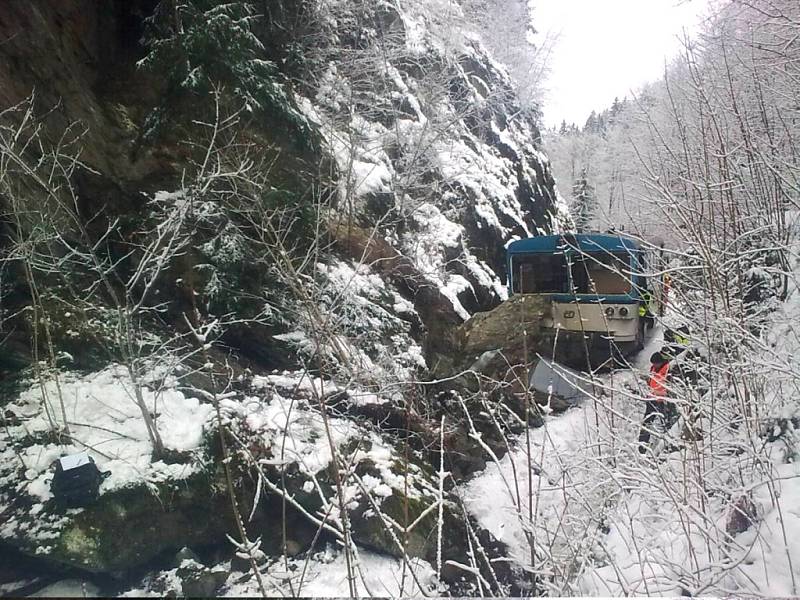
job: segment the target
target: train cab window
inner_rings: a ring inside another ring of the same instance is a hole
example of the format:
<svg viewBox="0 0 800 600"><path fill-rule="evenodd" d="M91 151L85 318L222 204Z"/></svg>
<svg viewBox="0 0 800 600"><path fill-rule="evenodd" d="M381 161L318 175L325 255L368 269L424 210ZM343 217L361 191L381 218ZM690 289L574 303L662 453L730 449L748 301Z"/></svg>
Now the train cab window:
<svg viewBox="0 0 800 600"><path fill-rule="evenodd" d="M573 256L571 268L576 294L626 294L630 292L631 288L630 263L631 257L627 254L597 253Z"/></svg>
<svg viewBox="0 0 800 600"><path fill-rule="evenodd" d="M560 254L539 254L517 255L512 257L512 293L566 293L569 289L567 266L564 255Z"/></svg>

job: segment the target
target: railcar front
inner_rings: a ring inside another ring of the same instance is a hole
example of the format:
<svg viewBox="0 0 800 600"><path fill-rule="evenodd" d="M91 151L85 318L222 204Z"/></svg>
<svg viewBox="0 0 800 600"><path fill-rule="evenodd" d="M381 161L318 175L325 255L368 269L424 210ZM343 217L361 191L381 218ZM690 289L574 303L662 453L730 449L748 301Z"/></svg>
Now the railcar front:
<svg viewBox="0 0 800 600"><path fill-rule="evenodd" d="M644 275L646 268L646 253L638 242L622 235L593 233L586 234L539 236L515 241L508 246L509 294L533 294L550 296L550 312L542 320L543 328L563 335L565 342L586 339L594 348L615 346L624 354L642 347L644 331L643 307L647 307L648 294L647 281Z"/></svg>

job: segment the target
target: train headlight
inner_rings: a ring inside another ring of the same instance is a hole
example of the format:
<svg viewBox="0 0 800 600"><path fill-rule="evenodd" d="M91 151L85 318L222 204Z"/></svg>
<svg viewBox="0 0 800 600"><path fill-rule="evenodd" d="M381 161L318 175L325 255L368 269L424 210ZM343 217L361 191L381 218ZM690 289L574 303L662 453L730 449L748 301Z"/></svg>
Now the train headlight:
<svg viewBox="0 0 800 600"><path fill-rule="evenodd" d="M625 317L627 317L629 313L629 312L628 308L624 307L620 307L619 312L620 316Z"/></svg>
<svg viewBox="0 0 800 600"><path fill-rule="evenodd" d="M604 312L607 317L612 317L614 314L614 308L610 306L606 308Z"/></svg>

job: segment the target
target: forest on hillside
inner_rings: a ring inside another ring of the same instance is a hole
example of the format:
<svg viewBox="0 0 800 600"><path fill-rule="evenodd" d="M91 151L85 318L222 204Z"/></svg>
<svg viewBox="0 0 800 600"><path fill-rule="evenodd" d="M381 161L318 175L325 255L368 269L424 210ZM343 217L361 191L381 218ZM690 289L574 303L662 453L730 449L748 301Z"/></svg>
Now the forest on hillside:
<svg viewBox="0 0 800 600"><path fill-rule="evenodd" d="M702 28L654 81L577 124L546 130L541 124L552 40L537 41L536 0L128 0L8 0L0 5L0 596L450 596L797 595L800 575L799 353L800 7L794 0L713 0ZM534 293L514 276L554 279L560 262L513 263L514 243L558 239L558 257L580 249L580 233L625 233L610 261L582 258L590 308L606 322L599 339L608 358L595 361L582 323L572 332L560 322L581 316L572 262L565 265L565 287ZM642 325L623 351L607 319L621 315ZM630 248L654 259L618 265ZM625 294L597 289L616 275Z"/></svg>

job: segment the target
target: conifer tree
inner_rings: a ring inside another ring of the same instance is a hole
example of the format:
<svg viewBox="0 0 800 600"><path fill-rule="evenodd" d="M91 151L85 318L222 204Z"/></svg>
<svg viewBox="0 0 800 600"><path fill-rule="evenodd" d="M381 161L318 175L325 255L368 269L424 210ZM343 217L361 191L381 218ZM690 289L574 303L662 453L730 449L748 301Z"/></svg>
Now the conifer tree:
<svg viewBox="0 0 800 600"><path fill-rule="evenodd" d="M587 177L586 169L582 169L580 175L575 181L573 185L573 200L572 209L574 221L578 232L583 232L589 230L595 218L598 207L594 189L589 183Z"/></svg>
<svg viewBox="0 0 800 600"><path fill-rule="evenodd" d="M598 127L598 119L596 111L592 110L584 125L583 132L591 134L592 133L597 133Z"/></svg>
<svg viewBox="0 0 800 600"><path fill-rule="evenodd" d="M162 74L166 80L165 96L146 124L146 136L156 132L168 116L169 108L177 99L188 96L211 99L211 91L217 87L225 87L247 111L277 112L292 117L293 113L283 86L283 78L273 63L266 59L264 45L255 33L255 22L262 17L251 2L229 2L222 0L194 0L187 2L172 0L161 0L146 22L147 26L143 41L148 49L146 56L136 64L139 68Z"/></svg>

